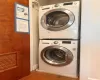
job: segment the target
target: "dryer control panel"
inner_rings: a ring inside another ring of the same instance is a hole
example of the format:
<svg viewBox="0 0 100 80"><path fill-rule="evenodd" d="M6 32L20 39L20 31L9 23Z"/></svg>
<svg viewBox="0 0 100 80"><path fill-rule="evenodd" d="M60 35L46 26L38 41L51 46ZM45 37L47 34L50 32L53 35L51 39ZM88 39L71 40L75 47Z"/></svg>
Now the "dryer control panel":
<svg viewBox="0 0 100 80"><path fill-rule="evenodd" d="M48 8L48 10L52 8L52 9L65 7L68 6L66 7L72 6L70 7L74 6L72 7L79 6L80 2L81 1L70 1L72 2L67 2L54 4L50 5L43 6L39 7L43 10L47 10Z"/></svg>

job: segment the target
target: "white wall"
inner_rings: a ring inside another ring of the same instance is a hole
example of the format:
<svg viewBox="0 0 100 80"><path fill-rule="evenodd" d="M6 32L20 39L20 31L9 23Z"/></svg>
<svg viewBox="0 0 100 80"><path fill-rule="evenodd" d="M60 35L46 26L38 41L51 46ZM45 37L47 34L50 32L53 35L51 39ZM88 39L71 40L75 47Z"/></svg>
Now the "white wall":
<svg viewBox="0 0 100 80"><path fill-rule="evenodd" d="M99 1L95 0L82 0L82 26L80 27L82 27L81 31L82 29L81 40L81 69L80 76L80 80L100 80L100 61L99 63L100 59L100 35L99 37L100 33L100 11L99 9L100 5L100 1L98 0Z"/></svg>

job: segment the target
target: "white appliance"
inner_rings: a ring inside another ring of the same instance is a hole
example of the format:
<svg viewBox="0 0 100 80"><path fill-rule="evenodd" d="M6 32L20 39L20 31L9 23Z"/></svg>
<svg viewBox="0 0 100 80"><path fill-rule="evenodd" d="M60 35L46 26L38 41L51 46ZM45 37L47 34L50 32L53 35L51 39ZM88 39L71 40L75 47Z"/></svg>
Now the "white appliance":
<svg viewBox="0 0 100 80"><path fill-rule="evenodd" d="M40 39L77 39L80 37L78 36L79 30L79 18L80 6L80 2L78 1L74 1L72 2L68 2L55 4L43 6L42 5L39 9L39 35Z"/></svg>
<svg viewBox="0 0 100 80"><path fill-rule="evenodd" d="M74 40L73 41L67 40L40 40L39 49L39 68L38 72L39 71L50 73L61 75L70 77L77 78L77 51L78 45L77 47L78 41Z"/></svg>

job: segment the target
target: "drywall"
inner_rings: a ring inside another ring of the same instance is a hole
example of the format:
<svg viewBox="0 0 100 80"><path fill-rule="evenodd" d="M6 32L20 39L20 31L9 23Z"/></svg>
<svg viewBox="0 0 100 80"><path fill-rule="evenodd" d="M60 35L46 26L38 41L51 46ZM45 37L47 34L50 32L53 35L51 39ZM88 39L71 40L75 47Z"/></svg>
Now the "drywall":
<svg viewBox="0 0 100 80"><path fill-rule="evenodd" d="M81 63L80 67L81 65L80 70L80 80L100 80L100 57L99 59L100 55L100 35L99 37L100 31L100 10L98 10L100 6L100 1L95 2L97 1L95 0L82 0L82 18L81 31L82 29L81 34L82 32L81 37Z"/></svg>

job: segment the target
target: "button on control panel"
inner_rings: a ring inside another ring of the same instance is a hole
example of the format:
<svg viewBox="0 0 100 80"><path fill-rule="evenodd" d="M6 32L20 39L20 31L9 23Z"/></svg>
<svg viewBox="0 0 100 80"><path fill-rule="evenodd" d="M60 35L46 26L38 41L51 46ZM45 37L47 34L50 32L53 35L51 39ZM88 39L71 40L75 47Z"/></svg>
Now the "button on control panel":
<svg viewBox="0 0 100 80"><path fill-rule="evenodd" d="M54 41L54 44L58 44L58 41Z"/></svg>

